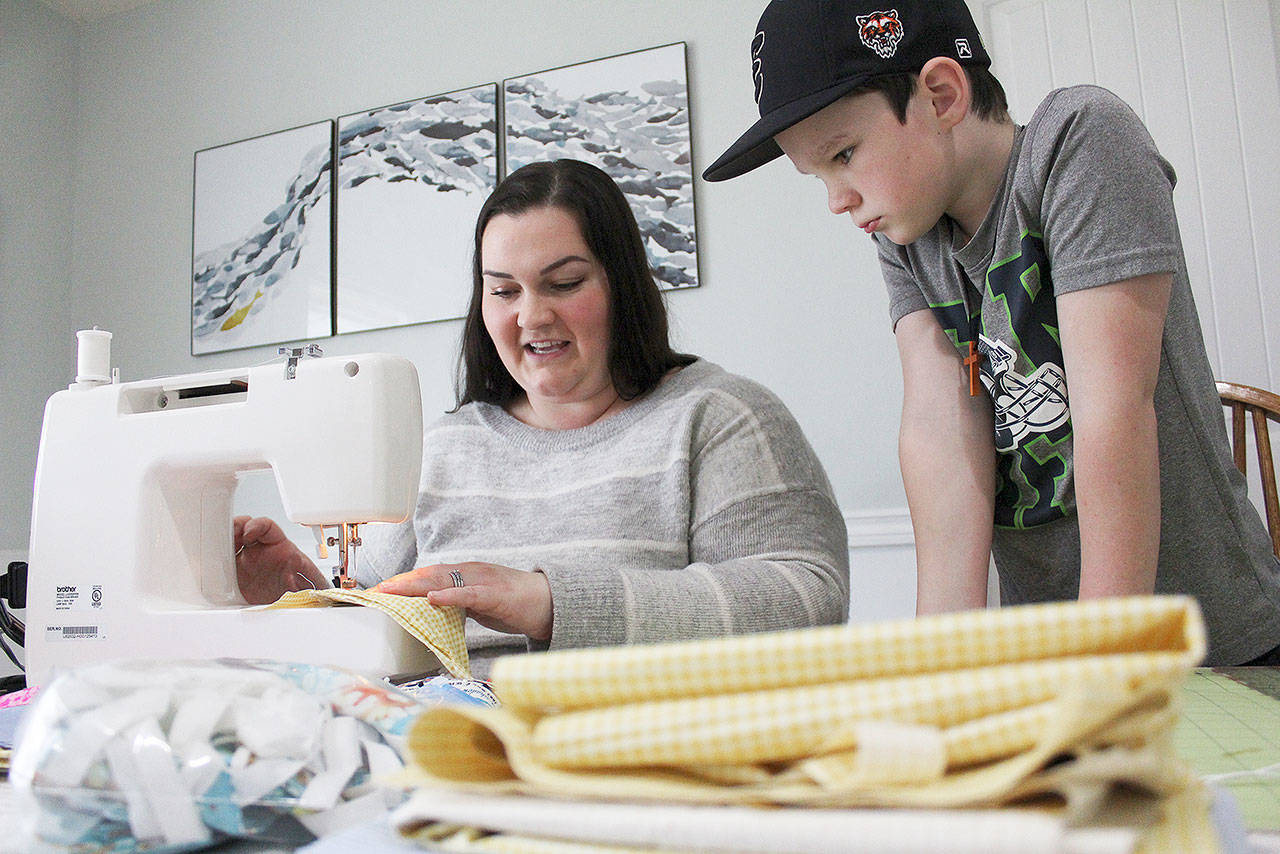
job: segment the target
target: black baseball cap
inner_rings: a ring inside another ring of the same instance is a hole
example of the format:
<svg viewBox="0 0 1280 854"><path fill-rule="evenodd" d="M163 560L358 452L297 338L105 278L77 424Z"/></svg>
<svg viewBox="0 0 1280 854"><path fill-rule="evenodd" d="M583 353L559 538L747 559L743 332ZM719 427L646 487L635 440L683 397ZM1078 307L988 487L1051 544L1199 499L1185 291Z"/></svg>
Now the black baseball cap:
<svg viewBox="0 0 1280 854"><path fill-rule="evenodd" d="M764 9L751 44L752 70L760 119L702 174L707 181L720 181L741 175L783 155L773 137L877 76L900 72L915 73L934 56L949 56L963 65L990 66L990 60L971 15L963 0L883 0L874 3L857 0L774 0Z"/></svg>

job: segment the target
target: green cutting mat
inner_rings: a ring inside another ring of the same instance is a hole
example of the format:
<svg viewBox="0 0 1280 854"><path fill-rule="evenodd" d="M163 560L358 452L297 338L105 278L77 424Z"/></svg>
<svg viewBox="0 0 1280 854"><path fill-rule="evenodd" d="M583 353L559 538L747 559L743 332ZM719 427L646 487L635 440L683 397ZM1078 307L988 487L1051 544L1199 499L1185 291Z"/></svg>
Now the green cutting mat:
<svg viewBox="0 0 1280 854"><path fill-rule="evenodd" d="M1280 671L1260 668L1202 668L1195 671L1185 685L1185 709L1174 735L1176 749L1202 776L1250 771L1274 766L1267 775L1213 781L1229 790L1236 800L1247 826L1252 830L1280 830L1280 699Z"/></svg>

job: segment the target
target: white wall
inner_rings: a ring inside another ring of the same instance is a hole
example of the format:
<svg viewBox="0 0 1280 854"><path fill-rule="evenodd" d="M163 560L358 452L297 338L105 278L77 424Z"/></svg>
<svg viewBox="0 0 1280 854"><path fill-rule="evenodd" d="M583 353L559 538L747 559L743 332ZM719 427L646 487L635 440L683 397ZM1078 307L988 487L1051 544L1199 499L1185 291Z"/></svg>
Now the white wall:
<svg viewBox="0 0 1280 854"><path fill-rule="evenodd" d="M0 553L12 548L25 553L35 455L44 400L65 381L68 346L56 347L52 342L70 333L71 244L74 231L73 204L76 147L74 135L76 31L71 24L43 6L26 0L0 0L0 307L0 442Z"/></svg>
<svg viewBox="0 0 1280 854"><path fill-rule="evenodd" d="M0 441L4 442L0 457L0 574L10 561L25 559L35 455L44 400L64 381L67 350L50 344L73 328L66 307L70 301L70 247L73 230L72 194L75 170L74 118L76 98L76 31L71 24L43 6L21 0L0 0L0 309ZM17 671L0 654L0 677Z"/></svg>

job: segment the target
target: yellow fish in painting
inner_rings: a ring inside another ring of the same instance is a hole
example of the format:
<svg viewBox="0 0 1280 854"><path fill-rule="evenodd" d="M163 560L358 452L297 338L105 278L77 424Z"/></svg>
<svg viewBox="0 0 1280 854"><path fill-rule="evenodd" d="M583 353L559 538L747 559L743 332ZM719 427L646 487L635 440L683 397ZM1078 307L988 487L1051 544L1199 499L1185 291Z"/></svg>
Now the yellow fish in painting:
<svg viewBox="0 0 1280 854"><path fill-rule="evenodd" d="M220 328L221 331L226 331L234 328L243 322L256 301L264 294L259 290L249 304L237 310L230 315Z"/></svg>

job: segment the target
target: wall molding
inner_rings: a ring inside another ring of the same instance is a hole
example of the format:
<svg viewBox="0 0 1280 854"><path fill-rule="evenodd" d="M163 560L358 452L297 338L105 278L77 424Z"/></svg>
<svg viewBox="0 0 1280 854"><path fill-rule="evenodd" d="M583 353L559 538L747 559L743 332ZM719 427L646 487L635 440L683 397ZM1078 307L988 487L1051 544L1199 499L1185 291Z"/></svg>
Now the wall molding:
<svg viewBox="0 0 1280 854"><path fill-rule="evenodd" d="M850 549L861 548L893 546L914 546L914 537L908 509L903 507L883 510L850 512L844 514Z"/></svg>

